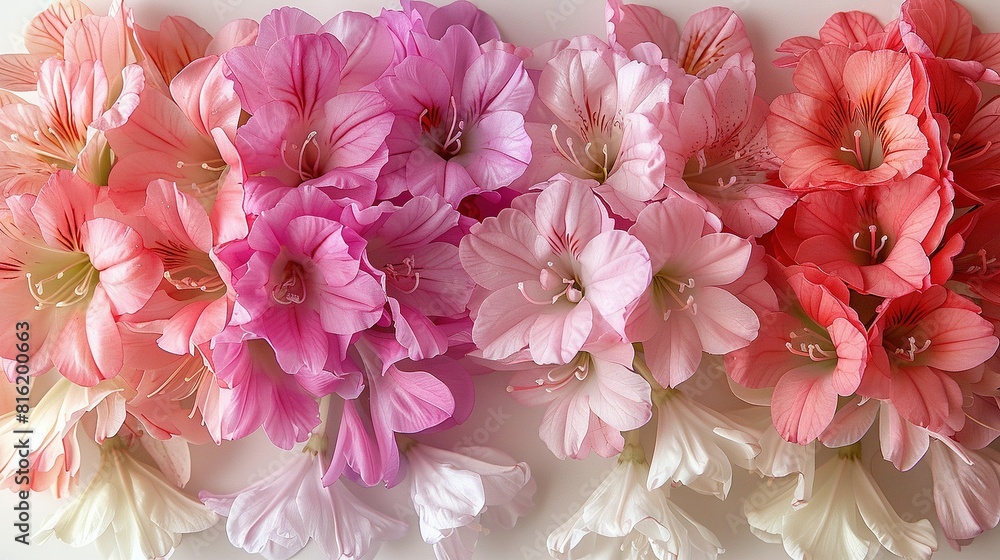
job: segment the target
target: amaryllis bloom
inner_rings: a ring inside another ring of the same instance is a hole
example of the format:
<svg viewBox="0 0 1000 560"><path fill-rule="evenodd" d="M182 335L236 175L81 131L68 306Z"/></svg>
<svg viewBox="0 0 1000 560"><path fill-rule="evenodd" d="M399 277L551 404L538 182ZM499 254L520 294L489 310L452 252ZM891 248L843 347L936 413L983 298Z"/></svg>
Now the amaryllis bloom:
<svg viewBox="0 0 1000 560"><path fill-rule="evenodd" d="M442 354L448 349L448 327L434 322L467 318L467 307L475 284L463 268L459 256L458 242L464 233L459 226L460 214L441 197L416 196L399 207L384 203L375 208L363 209L353 205L345 211L340 221L367 240L366 251L367 261L378 273L384 284L396 340L406 348L409 359L419 360Z"/></svg>
<svg viewBox="0 0 1000 560"><path fill-rule="evenodd" d="M19 439L28 439L29 452L28 456L30 491L40 492L51 488L56 497L64 496L77 480L81 464L81 458L77 435L78 423L84 414L98 406L105 397L117 389L107 383L91 388L81 387L61 377L31 408L28 424L17 423L13 409L0 417L0 439L3 443L3 452L0 456L0 487L19 489L18 474L20 457L17 446ZM32 438L26 438L14 430L32 429Z"/></svg>
<svg viewBox="0 0 1000 560"><path fill-rule="evenodd" d="M930 283L931 263L928 255L937 249L943 233L943 227L952 214L951 191L924 175L913 175L907 179L886 185L843 191L823 191L806 194L795 207L787 227L779 226L776 237L784 250L796 263L815 265L825 272L839 278L856 292L884 297L895 297L926 288Z"/></svg>
<svg viewBox="0 0 1000 560"><path fill-rule="evenodd" d="M945 59L956 71L974 81L983 81L995 84L1000 83L1000 50L996 49L1000 38L998 33L982 33L974 24L971 15L965 7L953 0L908 0L902 3L899 27L907 51L924 57Z"/></svg>
<svg viewBox="0 0 1000 560"><path fill-rule="evenodd" d="M726 369L734 381L748 388L774 387L771 403L772 419L777 430L786 440L804 445L818 437L831 422L835 414L839 397L853 394L859 386L868 356L868 340L865 327L849 304L850 295L846 286L839 280L811 267L795 266L782 270L772 261L769 279L782 294L780 310L762 315L759 336L748 346L726 355Z"/></svg>
<svg viewBox="0 0 1000 560"><path fill-rule="evenodd" d="M3 234L0 238L0 292L8 303L5 323L10 327L2 337L12 352L16 345L14 323L31 316L33 372L41 373L52 367L75 383L89 387L118 374L123 364L123 353L119 322L121 315L136 312L147 302L163 278L163 266L159 258L146 248L139 233L122 223L102 215L101 204L108 204L105 195L96 187L66 170L53 175L37 195L21 195L6 199L9 212L0 218Z"/></svg>
<svg viewBox="0 0 1000 560"><path fill-rule="evenodd" d="M28 53L18 54L0 54L0 88L11 91L28 91L36 89L39 77L38 71L43 63L51 57L62 57L64 53L64 39L69 27L93 13L87 5L78 0L63 0L52 4L33 18L25 29L24 40Z"/></svg>
<svg viewBox="0 0 1000 560"><path fill-rule="evenodd" d="M921 168L922 161L928 150L928 140L921 132L918 123L926 108L926 84L922 72L906 54L887 50L851 52L847 47L829 45L804 55L792 76L797 92L780 96L771 104L771 114L767 120L769 144L776 155L783 160L779 172L781 180L793 190L836 189L845 190L858 186L867 186L905 178Z"/></svg>
<svg viewBox="0 0 1000 560"><path fill-rule="evenodd" d="M744 512L754 534L766 542L781 543L788 555L797 560L821 557L855 560L871 559L881 548L908 560L927 560L938 547L935 532L929 521L922 519L915 522L904 521L894 510L861 460L859 448L849 447L840 449L838 456L831 459L817 470L814 491L809 501L793 508L792 502L795 486L794 479L786 478L767 485L760 485L744 503Z"/></svg>
<svg viewBox="0 0 1000 560"><path fill-rule="evenodd" d="M657 388L653 390L652 399L657 411L656 438L647 485L651 490L667 484L686 486L700 493L713 495L724 500L732 483L733 465L749 470L761 448L749 430L722 414L703 405L677 390Z"/></svg>
<svg viewBox="0 0 1000 560"><path fill-rule="evenodd" d="M470 30L453 24L438 41L414 34L420 52L409 55L376 84L396 117L388 138L389 160L379 180L381 197L391 198L406 190L415 195L439 195L456 208L465 196L508 186L523 173L531 157L531 143L524 129L524 116L535 92L519 57L501 50L484 51Z"/></svg>
<svg viewBox="0 0 1000 560"><path fill-rule="evenodd" d="M779 67L795 67L805 53L817 50L826 45L837 45L846 47L853 51L864 50L873 51L883 49L902 51L904 47L899 30L899 19L895 20L883 26L874 16L866 12L852 10L836 13L829 17L819 31L818 37L799 36L784 40L775 51L787 54L775 60L774 64Z"/></svg>
<svg viewBox="0 0 1000 560"><path fill-rule="evenodd" d="M965 420L963 409L964 396L955 374L981 365L994 354L998 347L993 325L980 316L980 308L965 298L944 287L935 285L922 293L915 293L891 300L873 327L873 352L859 394L888 400L905 420L932 432L950 435L961 428ZM880 336L881 346L876 345Z"/></svg>
<svg viewBox="0 0 1000 560"><path fill-rule="evenodd" d="M955 228L963 230L960 235L964 243L961 250L954 258L951 279L968 287L971 291L985 300L994 304L1000 304L1000 236L997 235L995 225L1000 216L1000 203L992 202L970 212L954 223Z"/></svg>
<svg viewBox="0 0 1000 560"><path fill-rule="evenodd" d="M663 188L664 156L660 142L662 137L653 116L660 105L670 100L672 75L658 66L630 60L596 38L585 37L555 55L545 66L539 79L538 97L546 110L526 126L532 142L532 162L519 184L523 191L536 183L548 180L558 173L598 182L594 189L616 214L632 218Z"/></svg>
<svg viewBox="0 0 1000 560"><path fill-rule="evenodd" d="M444 560L471 560L480 533L488 531L493 526L510 529L519 517L525 515L530 508L536 487L527 464L493 448L476 446L458 447L450 451L433 447L420 443L411 443L406 451L410 484L410 496L419 519L421 535L425 542L432 544L437 558Z"/></svg>
<svg viewBox="0 0 1000 560"><path fill-rule="evenodd" d="M246 240L231 244L220 252L220 257L234 273L233 286L236 296L233 324L241 325L244 330L268 341L283 369L292 374L302 371L314 373L327 369L328 361L342 359L341 351L346 344L342 339L374 325L381 315L386 296L378 281L360 267L366 240L336 220L342 210L323 192L312 185L289 191L276 206L261 213L254 223Z"/></svg>
<svg viewBox="0 0 1000 560"><path fill-rule="evenodd" d="M1000 495L1000 452L988 447L978 450L962 449L965 457L960 456L944 443L934 440L931 445L931 471L933 476L935 509L945 537L951 541L962 541L974 538L984 532L997 526L1000 521L1000 505L993 497Z"/></svg>
<svg viewBox="0 0 1000 560"><path fill-rule="evenodd" d="M698 203L721 218L728 228L740 235L760 236L772 230L780 216L796 199L795 194L776 184L778 161L767 145L767 131L765 120L769 112L767 102L755 95L756 81L753 73L734 67L721 69L703 80L697 80L687 89L682 102L671 102L659 126L664 138L661 142L666 156L665 195L671 192Z"/></svg>
<svg viewBox="0 0 1000 560"><path fill-rule="evenodd" d="M760 477L781 478L792 475L796 483L793 494L793 506L808 501L812 491L815 471L815 455L817 443L815 441L805 445L788 442L776 430L767 407L769 400L754 407L731 412L727 415L745 429L753 430L759 451L752 461L752 468Z"/></svg>
<svg viewBox="0 0 1000 560"><path fill-rule="evenodd" d="M593 183L559 177L547 184L541 194L525 197L525 202L473 226L470 234L461 241L460 254L464 266L476 282L490 293L478 308L472 337L487 359L503 359L527 347L535 363L569 363L589 337L609 330L624 335L626 308L646 290L651 276L648 253L637 239L628 233L614 229L614 223L591 189Z"/></svg>
<svg viewBox="0 0 1000 560"><path fill-rule="evenodd" d="M530 406L547 406L539 430L539 435L556 457L584 459L592 450L601 456L609 457L620 452L624 444L621 432L636 429L645 424L651 418L650 385L631 369L635 353L631 345L624 341L606 340L589 344L571 360L564 365L535 367L515 373L507 390L517 402Z"/></svg>
<svg viewBox="0 0 1000 560"><path fill-rule="evenodd" d="M343 560L358 560L376 552L382 542L399 538L405 533L406 524L378 511L351 493L341 480L325 487L322 481L322 453L326 446L325 436L315 434L309 444L288 464L246 488L227 495L216 495L202 490L198 497L214 512L227 518L226 531L232 544L252 554L261 554L269 560L283 560L295 555L311 540L315 540L325 557Z"/></svg>
<svg viewBox="0 0 1000 560"><path fill-rule="evenodd" d="M686 23L680 34L675 22L653 7L635 4L627 4L619 0L608 0L605 10L609 43L619 45L628 51L651 44L659 49L662 57L672 60L689 74L705 78L728 64L735 64L752 71L752 48L744 26L739 17L729 8L715 7L695 13Z"/></svg>
<svg viewBox="0 0 1000 560"><path fill-rule="evenodd" d="M183 534L200 532L215 524L219 518L204 506L182 493L175 487L164 480L161 474L132 457L123 441L114 437L101 446L101 457L97 474L84 491L54 513L34 538L35 542L41 543L53 536L76 548L95 543L101 556L110 559L159 558L168 556L179 545Z"/></svg>
<svg viewBox="0 0 1000 560"><path fill-rule="evenodd" d="M555 558L567 560L571 558L654 558L658 560L677 560L687 558L715 559L723 550L716 536L668 500L666 489L648 490L645 483L650 469L642 449L634 444L628 444L622 454L617 465L577 512L548 536L547 544L550 554Z"/></svg>
<svg viewBox="0 0 1000 560"><path fill-rule="evenodd" d="M629 341L642 343L647 362L658 382L664 386L673 387L689 378L697 369L704 352L721 355L746 346L756 337L760 324L754 311L725 288L745 274L751 253L751 243L733 234L722 233L718 220L693 203L678 199L671 199L646 206L628 232L646 246L653 273L652 282L629 313L626 331Z"/></svg>

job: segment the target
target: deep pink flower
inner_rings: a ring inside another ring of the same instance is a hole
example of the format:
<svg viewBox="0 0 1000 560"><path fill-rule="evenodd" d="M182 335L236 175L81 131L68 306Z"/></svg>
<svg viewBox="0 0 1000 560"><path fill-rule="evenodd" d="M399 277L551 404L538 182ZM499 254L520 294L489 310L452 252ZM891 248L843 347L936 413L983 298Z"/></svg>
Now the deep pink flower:
<svg viewBox="0 0 1000 560"><path fill-rule="evenodd" d="M504 359L526 347L537 364L564 364L573 359L589 337L612 331L624 336L626 308L646 290L651 276L648 253L632 235L614 228L614 223L591 190L593 183L559 177L547 184L541 194L522 197L523 203L473 226L470 235L463 239L460 248L463 265L477 283L490 293L478 308L472 337L488 359Z"/></svg>
<svg viewBox="0 0 1000 560"><path fill-rule="evenodd" d="M830 45L805 54L795 70L793 81L798 92L779 96L771 105L772 112L767 121L769 143L775 154L783 160L779 173L783 182L792 190L833 189L845 190L858 186L867 186L905 178L921 168L922 161L928 150L928 141L919 128L919 119L926 111L926 87L922 69L906 55L888 50L851 52L847 47Z"/></svg>
<svg viewBox="0 0 1000 560"><path fill-rule="evenodd" d="M772 230L780 216L796 199L794 193L776 184L779 162L767 145L767 129L764 123L769 111L766 101L755 96L756 81L753 73L735 67L720 69L703 80L696 80L686 91L683 102L671 103L659 127L663 134L662 144L666 157L665 196L671 192L698 203L721 218L727 227L740 235L760 236Z"/></svg>
<svg viewBox="0 0 1000 560"><path fill-rule="evenodd" d="M703 352L721 355L746 346L757 336L759 321L753 310L738 299L726 286L740 279L746 270L751 254L751 244L738 236L722 232L718 222L709 218L705 211L693 203L677 199L651 204L640 213L635 224L629 230L646 248L650 256L653 275L651 284L630 311L626 332L630 342L642 342L646 361L659 383L665 387L674 387L694 374L701 362Z"/></svg>
<svg viewBox="0 0 1000 560"><path fill-rule="evenodd" d="M493 19L486 13L467 0L457 0L440 7L417 0L402 0L403 13L417 12L422 22L428 36L434 39L441 39L450 27L456 25L462 26L470 31L478 44L500 39L500 33Z"/></svg>
<svg viewBox="0 0 1000 560"><path fill-rule="evenodd" d="M601 456L609 457L621 452L625 442L620 432L636 429L645 424L652 416L649 384L631 369L635 352L630 344L611 338L588 345L565 365L534 367L516 373L507 389L511 396L521 404L546 407L538 434L557 458L586 458L592 450Z"/></svg>
<svg viewBox="0 0 1000 560"><path fill-rule="evenodd" d="M913 175L907 179L887 185L843 191L823 191L806 194L795 207L794 215L789 216L789 227L779 226L776 236L783 248L796 263L815 265L825 272L838 277L857 292L885 297L896 297L929 287L931 267L928 255L938 247L943 234L943 226L952 215L950 190L924 175Z"/></svg>
<svg viewBox="0 0 1000 560"><path fill-rule="evenodd" d="M868 355L868 342L865 327L849 304L850 295L846 286L839 280L811 267L793 266L782 270L773 262L769 280L781 293L779 310L761 315L759 336L748 346L725 355L728 374L738 383L749 388L775 387L771 401L772 419L777 430L786 440L804 445L818 437L833 420L839 397L852 395L860 384Z"/></svg>
<svg viewBox="0 0 1000 560"><path fill-rule="evenodd" d="M981 33L973 23L971 15L965 7L953 0L908 0L902 3L899 26L903 41L908 51L927 58L942 58L959 73L975 81L984 81L996 84L1000 82L1000 33Z"/></svg>
<svg viewBox="0 0 1000 560"><path fill-rule="evenodd" d="M163 266L159 258L146 248L139 233L122 223L103 216L98 206L109 204L99 189L66 170L53 174L37 195L20 195L7 199L7 209L0 217L3 233L0 237L0 294L9 305L3 319L7 329L1 336L7 350L2 351L12 360L16 347L14 323L30 318L33 342L29 353L33 361L33 372L42 373L53 367L70 380L83 386L94 386L101 380L117 376L124 362L119 323L120 315L137 312L148 301L163 277Z"/></svg>
<svg viewBox="0 0 1000 560"><path fill-rule="evenodd" d="M715 7L695 13L686 23L680 34L675 22L653 7L635 4L626 4L620 0L608 0L605 10L609 43L619 45L630 51L639 46L650 43L658 48L662 56L675 62L689 74L704 78L728 64L735 64L749 71L753 69L752 48L742 21L730 8Z"/></svg>
<svg viewBox="0 0 1000 560"><path fill-rule="evenodd" d="M523 173L531 157L530 142L524 130L524 114L532 98L533 88L519 57L501 50L483 51L472 32L461 26L450 26L438 42L419 35L415 36L420 53L408 56L376 85L387 100L396 119L388 139L390 157L380 179L380 196L388 198L407 191L415 195L440 195L456 208L465 196L507 186Z"/></svg>

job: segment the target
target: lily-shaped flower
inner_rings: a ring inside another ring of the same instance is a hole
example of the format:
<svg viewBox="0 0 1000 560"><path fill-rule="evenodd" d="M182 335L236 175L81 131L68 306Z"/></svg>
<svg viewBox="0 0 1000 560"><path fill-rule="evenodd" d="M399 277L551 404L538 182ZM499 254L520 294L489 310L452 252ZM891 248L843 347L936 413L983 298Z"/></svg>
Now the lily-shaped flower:
<svg viewBox="0 0 1000 560"><path fill-rule="evenodd" d="M322 456L327 441L321 433L315 433L298 456L282 468L248 487L228 495L216 495L202 490L198 497L213 511L227 518L227 534L232 544L253 554L259 553L269 560L284 560L295 555L311 540L315 540L323 554L328 558L342 560L359 560L375 553L382 542L399 538L405 533L407 525L376 510L357 497L339 480L328 486L323 485Z"/></svg>
<svg viewBox="0 0 1000 560"><path fill-rule="evenodd" d="M928 139L921 133L918 123L926 108L926 83L921 70L914 71L911 58L904 54L888 50L851 52L846 46L830 45L805 54L795 70L793 80L798 92L779 96L771 105L771 114L767 120L769 145L776 155L783 160L779 172L780 179L793 190L833 189L848 190L857 186L868 186L908 177L920 168L928 149Z"/></svg>
<svg viewBox="0 0 1000 560"><path fill-rule="evenodd" d="M547 406L539 430L540 437L557 458L584 459L593 449L598 455L609 457L621 452L625 441L620 432L637 429L651 418L650 385L631 369L634 358L634 348L626 342L610 339L589 344L565 365L535 367L515 373L507 390L517 402L530 406Z"/></svg>
<svg viewBox="0 0 1000 560"><path fill-rule="evenodd" d="M907 51L925 58L942 58L958 72L975 81L983 81L994 84L1000 83L1000 54L996 47L1000 34L994 33L981 33L966 8L954 0L908 0L902 3L899 25L902 39Z"/></svg>
<svg viewBox="0 0 1000 560"><path fill-rule="evenodd" d="M588 338L609 330L624 336L626 308L646 290L651 276L648 253L637 239L628 233L614 229L614 223L591 190L593 183L559 177L546 185L541 193L515 208L505 209L496 217L475 225L460 244L460 255L464 266L476 282L490 292L477 311L472 337L488 359L503 359L527 347L536 364L567 363L575 357Z"/></svg>
<svg viewBox="0 0 1000 560"><path fill-rule="evenodd" d="M933 477L935 509L945 537L951 541L967 541L1000 524L1000 501L994 498L1000 494L1000 452L989 447L976 450L964 448L954 442L947 444L934 440L931 444L931 470ZM958 445L962 455L953 450Z"/></svg>
<svg viewBox="0 0 1000 560"><path fill-rule="evenodd" d="M123 223L101 216L100 204L108 204L96 187L65 170L52 176L37 195L21 195L7 199L9 214L0 219L4 235L0 237L0 290L11 305L4 317L10 323L9 334L2 335L12 352L15 348L13 323L32 316L32 355L35 371L42 372L53 366L64 376L79 385L92 386L119 373L123 364L122 342L118 324L122 315L136 312L145 305L163 278L163 266L159 258L146 248L140 234Z"/></svg>
<svg viewBox="0 0 1000 560"><path fill-rule="evenodd" d="M168 556L180 544L182 534L204 531L216 523L219 517L196 501L183 494L163 479L162 475L132 457L121 438L111 438L102 445L100 462L96 476L82 493L53 514L34 538L35 542L41 543L53 536L75 547L82 547L95 542L99 553L110 560L125 560L139 558L160 558Z"/></svg>
<svg viewBox="0 0 1000 560"><path fill-rule="evenodd" d="M61 0L52 3L49 7L35 16L29 23L24 34L24 40L28 53L8 54L0 54L0 88L11 91L29 91L37 88L38 72L44 62L51 57L62 57L64 53L64 37L69 27L75 22L83 19L93 13L87 5L78 0Z"/></svg>
<svg viewBox="0 0 1000 560"><path fill-rule="evenodd" d="M775 65L782 68L795 67L806 53L817 50L826 45L837 45L846 47L853 51L864 50L873 51L883 49L902 51L904 47L900 34L898 18L883 26L871 13L853 10L836 13L829 17L819 31L818 37L799 36L784 40L775 51L787 54L773 61Z"/></svg>
<svg viewBox="0 0 1000 560"><path fill-rule="evenodd" d="M631 442L625 448L615 468L573 516L548 536L547 545L551 556L563 560L586 557L639 559L676 560L688 558L716 559L723 550L716 536L669 501L665 489L648 490L646 484L649 473L649 465L641 448Z"/></svg>
<svg viewBox="0 0 1000 560"><path fill-rule="evenodd" d="M873 557L881 547L907 560L927 560L938 547L935 532L929 521L906 522L895 512L861 460L859 445L840 449L838 455L817 469L814 491L809 501L793 509L792 500L795 489L795 479L789 478L762 485L750 495L744 505L744 511L754 534L766 542L782 543L787 554L797 560L822 557L849 560L862 560Z"/></svg>
<svg viewBox="0 0 1000 560"><path fill-rule="evenodd" d="M436 556L441 560L471 560L479 535L495 525L509 530L519 517L525 515L531 506L536 486L527 463L518 462L507 454L493 448L476 446L457 448L451 451L433 447L420 443L411 443L406 452L411 484L410 495L420 521L421 534L425 542L433 545Z"/></svg>

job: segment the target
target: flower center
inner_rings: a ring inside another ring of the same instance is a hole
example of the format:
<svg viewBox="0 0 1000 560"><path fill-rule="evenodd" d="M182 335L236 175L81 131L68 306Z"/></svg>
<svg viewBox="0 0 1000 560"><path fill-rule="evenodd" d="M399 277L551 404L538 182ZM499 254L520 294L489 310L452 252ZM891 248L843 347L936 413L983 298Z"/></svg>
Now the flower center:
<svg viewBox="0 0 1000 560"><path fill-rule="evenodd" d="M526 290L524 282L518 282L518 289L528 302L538 305L549 305L554 304L561 298L565 296L567 300L572 303L577 303L581 301L584 295L584 289L575 278L562 276L559 272L555 270L553 262L549 261L546 268L541 270L539 278L540 283L543 289L547 291L563 286L561 290L550 298L552 300L541 300L533 298Z"/></svg>
<svg viewBox="0 0 1000 560"><path fill-rule="evenodd" d="M440 111L437 107L425 108L418 117L421 128L426 138L430 140L437 150L438 154L447 159L460 153L462 149L462 142L461 137L464 130L464 120L458 119L457 105L453 95L449 104L451 116L450 125L446 131L440 128L443 119Z"/></svg>
<svg viewBox="0 0 1000 560"><path fill-rule="evenodd" d="M861 232L854 233L852 239L852 245L854 249L869 256L871 264L875 264L882 261L879 260L881 252L885 249L888 239L887 235L877 236L878 226L872 224L867 227L868 235L868 244L859 243L862 236Z"/></svg>
<svg viewBox="0 0 1000 560"><path fill-rule="evenodd" d="M602 143L600 150L595 143L589 142L584 146L583 153L587 163L581 160L576 151L572 137L566 137L565 142L565 149L558 139L557 134L558 125L553 124L550 130L554 144L560 155L583 173L586 177L596 179L602 183L606 181L614 164L614 160L609 155L609 148L607 143Z"/></svg>
<svg viewBox="0 0 1000 560"><path fill-rule="evenodd" d="M809 328L803 327L803 328L789 333L789 341L785 343L786 349L794 355L810 358L813 362L819 362L838 358L835 348L826 349L824 344L832 346L832 342L826 337Z"/></svg>
<svg viewBox="0 0 1000 560"><path fill-rule="evenodd" d="M302 266L298 263L290 260L285 266L279 282L272 290L272 298L278 303L284 305L299 304L305 301L306 295L305 272Z"/></svg>
<svg viewBox="0 0 1000 560"><path fill-rule="evenodd" d="M545 375L536 379L532 385L522 387L514 386L508 386L506 391L511 392L543 388L545 392L550 393L565 386L574 380L583 381L587 378L592 362L590 354L580 351L573 360L566 364L558 366L551 370Z"/></svg>
<svg viewBox="0 0 1000 560"><path fill-rule="evenodd" d="M682 280L669 275L661 273L653 277L652 285L654 300L659 304L663 314L663 321L668 320L672 312L690 310L692 314L697 314L697 305L694 294L690 292L695 288L695 281L693 277Z"/></svg>
<svg viewBox="0 0 1000 560"><path fill-rule="evenodd" d="M978 277L983 280L988 280L1000 274L1000 263L997 262L997 257L991 257L985 249L981 249L975 253L970 255L964 255L955 259L955 267L956 271L966 275Z"/></svg>
<svg viewBox="0 0 1000 560"><path fill-rule="evenodd" d="M301 146L294 144L288 145L286 141L282 141L281 149L282 153L282 162L285 167L299 176L300 180L304 182L319 176L319 165L322 158L322 151L318 143L315 139L318 134L318 131L311 131L306 137ZM315 146L315 157L310 161L307 157L307 150L310 145ZM290 162L289 157L294 158Z"/></svg>
<svg viewBox="0 0 1000 560"><path fill-rule="evenodd" d="M165 267L164 276L165 280L179 290L197 290L210 293L217 292L226 288L225 284L219 276L214 264L206 253L189 250L174 243L158 245L154 251L161 259Z"/></svg>
<svg viewBox="0 0 1000 560"><path fill-rule="evenodd" d="M40 310L52 306L59 308L69 306L86 299L92 292L99 280L99 272L91 263L87 255L81 253L68 264L53 274L41 279L34 279L31 272L26 273L30 293L37 303L34 308Z"/></svg>
<svg viewBox="0 0 1000 560"><path fill-rule="evenodd" d="M846 158L841 158L844 162L853 165L863 171L873 170L883 164L884 158L884 151L880 135L873 133L868 125L856 123L852 123L852 127L847 128L850 132L846 134L839 149L842 153L849 154Z"/></svg>
<svg viewBox="0 0 1000 560"><path fill-rule="evenodd" d="M930 348L932 341L928 338L924 340L922 344L918 344L916 336L908 336L902 344L897 344L887 339L884 340L884 345L891 353L895 358L911 363L915 361L917 355L926 351Z"/></svg>
<svg viewBox="0 0 1000 560"><path fill-rule="evenodd" d="M383 268L390 282L401 291L406 294L413 294L417 289L420 282L420 273L416 270L415 263L415 256L412 255L404 259L401 263L383 265Z"/></svg>

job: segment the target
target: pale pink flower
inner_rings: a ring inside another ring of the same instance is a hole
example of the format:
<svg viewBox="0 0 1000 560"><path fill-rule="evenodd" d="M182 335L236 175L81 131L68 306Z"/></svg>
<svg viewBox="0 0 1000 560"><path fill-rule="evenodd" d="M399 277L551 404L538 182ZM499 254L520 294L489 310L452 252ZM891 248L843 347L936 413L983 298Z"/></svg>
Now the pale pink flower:
<svg viewBox="0 0 1000 560"><path fill-rule="evenodd" d="M725 66L734 64L752 72L753 66L753 51L744 26L739 16L729 8L715 7L695 13L686 23L682 32L678 33L677 24L657 9L649 6L625 3L620 0L608 0L605 11L609 43L619 45L629 51L650 43L658 48L662 56L675 62L689 74L704 78Z"/></svg>
<svg viewBox="0 0 1000 560"><path fill-rule="evenodd" d="M902 3L899 25L902 38L908 52L927 58L943 58L956 71L975 81L983 81L996 84L1000 82L1000 33L983 33L974 25L971 15L965 7L953 0L908 0Z"/></svg>
<svg viewBox="0 0 1000 560"><path fill-rule="evenodd" d="M535 363L569 363L588 338L609 330L624 335L626 308L644 292L650 281L649 255L636 238L625 232L614 229L614 223L591 190L592 183L558 178L546 185L540 194L526 197L524 203L472 227L471 234L462 239L460 250L463 265L477 283L490 292L477 310L472 337L488 359L503 359L527 347Z"/></svg>
<svg viewBox="0 0 1000 560"><path fill-rule="evenodd" d="M818 437L833 420L839 397L852 395L860 384L869 352L867 333L856 312L849 304L850 294L846 286L838 279L811 267L794 266L783 269L773 261L769 281L782 294L780 310L764 313L760 319L761 328L757 338L747 346L726 355L726 370L737 383L750 388L774 387L771 403L772 419L777 430L786 440L804 445Z"/></svg>
<svg viewBox="0 0 1000 560"><path fill-rule="evenodd" d="M385 97L395 118L388 140L389 160L380 177L380 197L389 198L406 191L416 195L439 195L456 208L465 196L508 186L523 173L531 157L530 142L524 128L524 115L535 92L519 57L501 50L483 51L472 32L455 24L437 42L416 35L420 52L408 56L376 85Z"/></svg>
<svg viewBox="0 0 1000 560"><path fill-rule="evenodd" d="M665 387L673 387L687 379L697 370L704 352L721 355L746 346L757 336L759 322L756 313L725 288L745 274L751 253L751 243L735 235L722 232L717 220L694 203L676 198L648 205L628 232L645 245L650 258L653 275L652 282L630 311L626 331L629 341L642 343L647 362L658 382Z"/></svg>
<svg viewBox="0 0 1000 560"><path fill-rule="evenodd" d="M21 54L0 54L0 88L11 91L28 91L36 89L42 64L51 57L62 57L64 53L64 39L69 27L75 23L93 14L89 7L79 0L62 0L52 3L29 22L24 34L25 45L29 53Z"/></svg>
<svg viewBox="0 0 1000 560"><path fill-rule="evenodd" d="M931 470L933 477L935 510L945 536L951 542L973 539L984 532L997 526L1000 521L1000 501L994 498L1000 495L1000 452L988 447L976 450L962 448L964 458L939 440L931 443Z"/></svg>
<svg viewBox="0 0 1000 560"><path fill-rule="evenodd" d="M653 199L663 186L665 157L660 143L662 136L656 125L655 111L670 99L672 79L679 70L669 72L657 66L631 60L595 38L585 38L558 52L543 68L538 85L538 97L544 106L526 127L532 143L532 162L517 185L522 191L559 173L599 182L594 189L616 214L633 219L648 200Z"/></svg>
<svg viewBox="0 0 1000 560"><path fill-rule="evenodd" d="M912 59L904 54L887 50L851 52L847 47L829 45L804 55L792 76L797 92L780 96L771 104L771 114L767 120L769 144L776 155L783 160L779 171L780 179L793 190L832 189L846 190L858 186L867 186L905 178L921 168L922 161L928 150L928 141L917 125L926 108L925 78L919 68L915 73Z"/></svg>
<svg viewBox="0 0 1000 560"><path fill-rule="evenodd" d="M308 446L288 464L246 488L227 495L216 495L202 490L198 497L212 511L227 518L226 529L229 539L234 545L252 554L261 554L269 560L283 560L293 556L314 539L325 557L343 560L360 560L377 551L382 542L399 538L405 533L407 525L376 510L357 497L340 480L324 487L321 455Z"/></svg>
<svg viewBox="0 0 1000 560"><path fill-rule="evenodd" d="M0 218L4 235L0 237L0 257L5 272L0 277L0 291L8 303L9 329L1 336L9 349L15 350L15 322L32 316L32 357L35 372L41 373L52 367L77 384L92 386L119 373L123 364L123 353L119 322L122 315L136 312L145 305L163 278L163 266L159 258L146 248L139 233L121 222L102 216L99 206L108 202L97 188L65 170L52 176L37 195L20 195L7 199L8 212Z"/></svg>
<svg viewBox="0 0 1000 560"><path fill-rule="evenodd" d="M665 196L671 192L698 203L721 218L728 228L743 236L760 236L772 230L780 216L796 199L795 194L777 184L778 161L767 145L767 129L764 123L769 111L766 101L755 96L756 81L753 73L737 68L724 68L701 80L695 81L688 89L682 102L671 102L659 125L666 161L665 189L659 196Z"/></svg>
<svg viewBox="0 0 1000 560"><path fill-rule="evenodd" d="M507 389L513 398L521 404L546 407L538 434L557 458L584 459L592 450L605 458L621 452L624 442L621 432L639 428L651 418L650 385L632 370L634 354L632 346L624 341L605 340L589 344L565 365L536 367L516 373Z"/></svg>
<svg viewBox="0 0 1000 560"><path fill-rule="evenodd" d="M536 486L527 465L494 448L476 446L456 448L450 451L413 442L406 451L411 499L420 521L420 533L425 542L432 544L437 558L441 560L470 560L480 534L497 527L508 529L530 509Z"/></svg>

